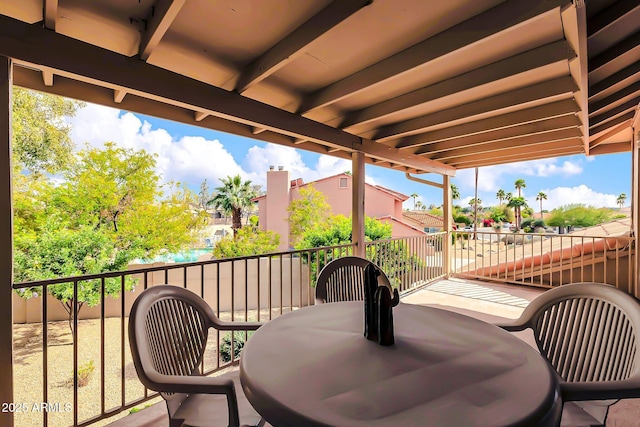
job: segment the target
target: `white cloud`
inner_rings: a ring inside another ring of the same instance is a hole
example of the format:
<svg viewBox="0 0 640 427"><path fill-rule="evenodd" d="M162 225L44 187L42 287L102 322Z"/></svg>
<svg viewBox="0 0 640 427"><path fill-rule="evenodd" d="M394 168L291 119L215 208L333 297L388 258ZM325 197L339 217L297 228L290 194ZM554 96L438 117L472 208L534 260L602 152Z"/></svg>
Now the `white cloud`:
<svg viewBox="0 0 640 427"><path fill-rule="evenodd" d="M601 193L595 191L583 184L575 187L558 187L551 189L546 189L542 190L547 196L547 200L543 200L543 209L550 210L564 205L573 204L583 204L588 206L603 207L617 207L616 203L617 195ZM535 200L535 196L527 198L527 203L537 211L540 205L538 201Z"/></svg>
<svg viewBox="0 0 640 427"><path fill-rule="evenodd" d="M578 163L566 160L559 164L559 159L555 158L536 160L524 162L518 162L509 164L484 167L479 168L478 175L478 190L482 192L495 192L500 188L506 189L511 189L516 179L530 177L535 177L546 178L554 176L560 176L565 177L582 173L583 169ZM475 169L471 168L458 171L454 179L456 184L463 193L467 193L475 188Z"/></svg>
<svg viewBox="0 0 640 427"><path fill-rule="evenodd" d="M136 115L111 108L88 104L69 120L72 126L72 138L79 148L83 148L86 142L93 147L102 147L105 142L112 141L119 146L134 149L142 149L157 155L157 171L165 181L178 181L197 189L202 181L206 178L211 188L220 185L219 178L239 174L257 184L266 185L266 173L271 165L282 166L290 172L291 179L300 178L307 182L351 170L351 161L327 155L320 155L315 165L310 166L305 163L299 151L293 148L267 143L263 146L255 145L248 149L244 159L237 159L224 147L223 142L217 139L209 140L200 136L185 136L176 141L164 128L152 128L150 123L141 121ZM367 175L366 181L375 185L375 180ZM198 133L194 128L194 135Z"/></svg>

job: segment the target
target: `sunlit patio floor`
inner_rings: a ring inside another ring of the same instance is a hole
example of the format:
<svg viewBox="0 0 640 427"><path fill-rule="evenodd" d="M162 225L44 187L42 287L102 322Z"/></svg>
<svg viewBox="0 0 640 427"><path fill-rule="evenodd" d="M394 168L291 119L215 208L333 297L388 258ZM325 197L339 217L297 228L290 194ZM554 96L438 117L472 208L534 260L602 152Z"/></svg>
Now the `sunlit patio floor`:
<svg viewBox="0 0 640 427"><path fill-rule="evenodd" d="M517 318L529 302L545 289L456 278L439 280L411 293L405 294L402 298L402 303L430 306L453 311L491 323ZM133 414L129 415L111 423L108 427L135 427L168 426L168 419L164 403L160 402ZM640 427L640 399L629 399L616 403L611 407L607 421L606 426L625 427ZM516 334L521 339L535 347L533 338L530 333L524 332Z"/></svg>

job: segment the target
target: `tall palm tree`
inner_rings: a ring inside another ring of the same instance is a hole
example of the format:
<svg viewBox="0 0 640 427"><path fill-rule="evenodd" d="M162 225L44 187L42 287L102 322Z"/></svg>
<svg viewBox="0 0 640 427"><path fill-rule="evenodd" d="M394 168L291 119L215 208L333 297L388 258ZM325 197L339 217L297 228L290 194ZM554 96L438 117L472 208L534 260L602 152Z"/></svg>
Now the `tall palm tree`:
<svg viewBox="0 0 640 427"><path fill-rule="evenodd" d="M518 191L518 197L521 197L521 189L526 187L525 180L523 179L517 179L514 184L515 187Z"/></svg>
<svg viewBox="0 0 640 427"><path fill-rule="evenodd" d="M232 228L235 236L238 230L242 228L241 218L243 209L252 205L252 200L256 195L250 181L243 181L239 174L233 177L229 176L225 179L220 179L223 185L220 187L216 188L216 194L213 199L209 200L208 204L224 210L226 214L232 213Z"/></svg>
<svg viewBox="0 0 640 427"><path fill-rule="evenodd" d="M543 216L542 201L545 200L547 200L547 196L544 192L540 191L536 197L536 201L539 201L540 203L540 217L542 220Z"/></svg>
<svg viewBox="0 0 640 427"><path fill-rule="evenodd" d="M504 190L500 188L496 194L496 198L499 200L499 204L502 205L504 200L506 199L506 194Z"/></svg>
<svg viewBox="0 0 640 427"><path fill-rule="evenodd" d="M513 208L515 213L516 219L516 227L520 229L521 221L521 210L523 207L527 208L526 198L518 196L516 197L512 197L507 205L509 207Z"/></svg>
<svg viewBox="0 0 640 427"><path fill-rule="evenodd" d="M620 207L621 210L627 198L627 197L625 193L621 193L618 197L616 201L616 202Z"/></svg>
<svg viewBox="0 0 640 427"><path fill-rule="evenodd" d="M451 189L451 196L452 200L455 200L460 198L460 195L458 187L454 184L452 184L450 185Z"/></svg>
<svg viewBox="0 0 640 427"><path fill-rule="evenodd" d="M416 199L419 195L416 193L414 193L409 196L413 198L414 206L413 208L415 211L416 207Z"/></svg>

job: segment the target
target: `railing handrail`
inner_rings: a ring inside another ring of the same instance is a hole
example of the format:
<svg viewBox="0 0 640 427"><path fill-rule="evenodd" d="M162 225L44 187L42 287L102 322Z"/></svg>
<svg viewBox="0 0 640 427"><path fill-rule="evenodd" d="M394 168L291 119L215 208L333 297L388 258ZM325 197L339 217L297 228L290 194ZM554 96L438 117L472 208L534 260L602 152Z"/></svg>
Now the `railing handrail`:
<svg viewBox="0 0 640 427"><path fill-rule="evenodd" d="M152 266L139 268L128 270L123 270L64 277L39 280L35 281L17 282L13 284L13 289L21 289L39 286L60 284L123 276L123 274L130 275L160 271L223 263L225 262L240 261L254 259L279 257L284 255L289 256L316 251L323 251L339 249L347 249L354 246L353 243L315 248L311 248L279 252L266 253L255 255L232 257L199 261L168 263L165 263L161 266Z"/></svg>

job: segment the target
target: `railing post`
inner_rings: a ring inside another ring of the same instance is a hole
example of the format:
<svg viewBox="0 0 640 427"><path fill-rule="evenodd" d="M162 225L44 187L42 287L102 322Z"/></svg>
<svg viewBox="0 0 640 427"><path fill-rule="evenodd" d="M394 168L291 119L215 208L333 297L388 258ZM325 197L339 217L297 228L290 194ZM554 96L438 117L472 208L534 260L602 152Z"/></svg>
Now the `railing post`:
<svg viewBox="0 0 640 427"><path fill-rule="evenodd" d="M443 273L446 278L450 275L451 257L451 240L453 222L452 215L452 203L451 192L450 177L447 175L443 175L443 228L445 232L444 239L442 243L443 259Z"/></svg>
<svg viewBox="0 0 640 427"><path fill-rule="evenodd" d="M11 120L12 63L10 58L0 56L0 225L0 288L0 379L0 404L13 402L13 342L12 338L13 324L12 314L13 252L13 240L12 236L13 226L12 201L11 190L12 186L11 143L11 137L12 131ZM14 426L14 419L11 411L0 411L0 426Z"/></svg>
<svg viewBox="0 0 640 427"><path fill-rule="evenodd" d="M364 221L365 199L365 172L364 153L355 151L352 155L352 241L354 244L354 256L365 257L365 238Z"/></svg>
<svg viewBox="0 0 640 427"><path fill-rule="evenodd" d="M640 298L640 258L637 253L638 249L638 242L637 240L640 235L640 229L639 225L640 215L640 187L638 184L640 177L640 125L638 115L636 115L636 122L633 123L639 127L634 127L632 135L632 161L631 204L631 234L634 239L633 246L633 251L630 250L630 256L629 263L633 254L633 261L632 276L630 279L629 289L636 298Z"/></svg>

